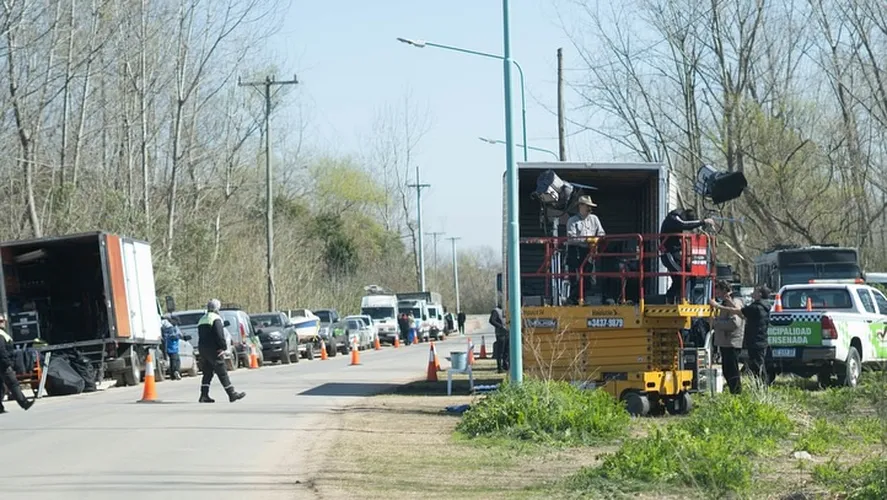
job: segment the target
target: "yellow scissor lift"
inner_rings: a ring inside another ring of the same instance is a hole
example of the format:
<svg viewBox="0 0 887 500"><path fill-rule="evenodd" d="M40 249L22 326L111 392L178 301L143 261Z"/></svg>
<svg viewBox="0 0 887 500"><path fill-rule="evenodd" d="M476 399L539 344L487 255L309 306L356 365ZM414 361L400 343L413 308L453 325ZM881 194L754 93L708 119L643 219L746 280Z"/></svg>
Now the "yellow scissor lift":
<svg viewBox="0 0 887 500"><path fill-rule="evenodd" d="M527 375L546 379L565 380L587 387L600 387L625 402L631 415L661 414L667 411L672 414L686 414L692 407L691 393L697 390L697 349L684 349L681 330L690 328L692 319L711 316L710 306L684 303L673 305L652 305L640 300L635 304L628 303L624 294L626 280L650 278L660 275L658 270L645 273L642 268L635 272L621 271L616 275L605 273L586 273L590 275L607 276L621 281L623 292L620 303L609 305L524 306L522 310L523 324L523 366ZM707 255L704 272L700 264L685 270L682 280L689 276L711 279L714 267L711 236L687 234L683 238L693 247L704 246ZM542 243L555 246L561 242L554 238L534 238L522 243ZM546 278L567 277L568 273L542 272ZM645 261L642 249L637 257L641 263ZM593 252L590 258L607 254ZM538 273L526 273L531 277L538 277Z"/></svg>

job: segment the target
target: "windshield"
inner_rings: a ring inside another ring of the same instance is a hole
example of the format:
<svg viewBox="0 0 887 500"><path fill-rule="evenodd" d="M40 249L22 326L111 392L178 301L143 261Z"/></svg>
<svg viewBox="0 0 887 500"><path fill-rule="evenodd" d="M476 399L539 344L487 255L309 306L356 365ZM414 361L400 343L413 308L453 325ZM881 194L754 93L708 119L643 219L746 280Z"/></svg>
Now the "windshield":
<svg viewBox="0 0 887 500"><path fill-rule="evenodd" d="M812 279L857 279L860 275L859 267L854 264L836 263L838 264L813 264L795 265L783 268L781 272L782 276L781 285L802 284L808 283Z"/></svg>
<svg viewBox="0 0 887 500"><path fill-rule="evenodd" d="M366 307L361 309L361 313L369 316L375 320L379 320L390 319L395 317L395 309L390 307Z"/></svg>
<svg viewBox="0 0 887 500"><path fill-rule="evenodd" d="M269 326L275 326L279 327L284 325L283 324L281 319L281 315L275 314L260 314L256 315L252 315L251 320L255 323L253 324L262 325L268 323Z"/></svg>
<svg viewBox="0 0 887 500"><path fill-rule="evenodd" d="M782 297L783 307L786 309L805 309L808 298L811 300L813 309L851 309L854 307L849 293L846 289L840 288L802 288L804 289L786 290Z"/></svg>
<svg viewBox="0 0 887 500"><path fill-rule="evenodd" d="M179 322L179 326L196 326L204 314L205 313L189 313L173 314L173 317L177 318Z"/></svg>
<svg viewBox="0 0 887 500"><path fill-rule="evenodd" d="M331 323L332 321L332 315L330 311L316 311L315 314L320 320L323 323Z"/></svg>
<svg viewBox="0 0 887 500"><path fill-rule="evenodd" d="M362 328L363 322L355 319L356 320L349 320L347 323L347 328L350 330L358 330Z"/></svg>
<svg viewBox="0 0 887 500"><path fill-rule="evenodd" d="M432 307L428 308L428 313L429 317L436 318L437 316L437 309Z"/></svg>
<svg viewBox="0 0 887 500"><path fill-rule="evenodd" d="M421 318L422 314L419 308L409 308L404 310L407 314L412 316L414 318Z"/></svg>

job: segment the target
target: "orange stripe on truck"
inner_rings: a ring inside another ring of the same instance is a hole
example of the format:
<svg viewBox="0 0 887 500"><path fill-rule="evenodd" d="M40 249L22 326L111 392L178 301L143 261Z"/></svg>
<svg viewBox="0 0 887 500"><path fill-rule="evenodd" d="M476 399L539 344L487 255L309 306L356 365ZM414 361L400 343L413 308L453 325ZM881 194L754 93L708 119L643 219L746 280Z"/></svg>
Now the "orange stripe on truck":
<svg viewBox="0 0 887 500"><path fill-rule="evenodd" d="M116 326L116 338L124 337L128 338L132 336L128 304L126 295L125 276L122 253L122 246L120 236L107 234L106 238L107 260L113 313Z"/></svg>

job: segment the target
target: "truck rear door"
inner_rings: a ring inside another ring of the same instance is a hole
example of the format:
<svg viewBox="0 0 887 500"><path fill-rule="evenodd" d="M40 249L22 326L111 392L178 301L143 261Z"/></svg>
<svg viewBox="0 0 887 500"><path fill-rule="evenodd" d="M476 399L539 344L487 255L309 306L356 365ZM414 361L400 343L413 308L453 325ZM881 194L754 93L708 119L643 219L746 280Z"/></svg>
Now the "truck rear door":
<svg viewBox="0 0 887 500"><path fill-rule="evenodd" d="M157 313L154 277L150 246L146 243L128 239L122 239L126 292L133 337L149 343L160 342L160 319Z"/></svg>

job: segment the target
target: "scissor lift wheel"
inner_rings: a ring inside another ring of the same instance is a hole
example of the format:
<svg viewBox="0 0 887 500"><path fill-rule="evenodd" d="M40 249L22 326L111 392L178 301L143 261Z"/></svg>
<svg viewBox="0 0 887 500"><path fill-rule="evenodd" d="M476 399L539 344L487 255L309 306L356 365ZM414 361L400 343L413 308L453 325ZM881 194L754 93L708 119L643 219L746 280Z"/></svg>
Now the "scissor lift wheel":
<svg viewBox="0 0 887 500"><path fill-rule="evenodd" d="M622 400L625 402L627 411L632 416L645 416L650 413L651 405L647 396L639 391L632 390L630 391L626 391L622 396Z"/></svg>

